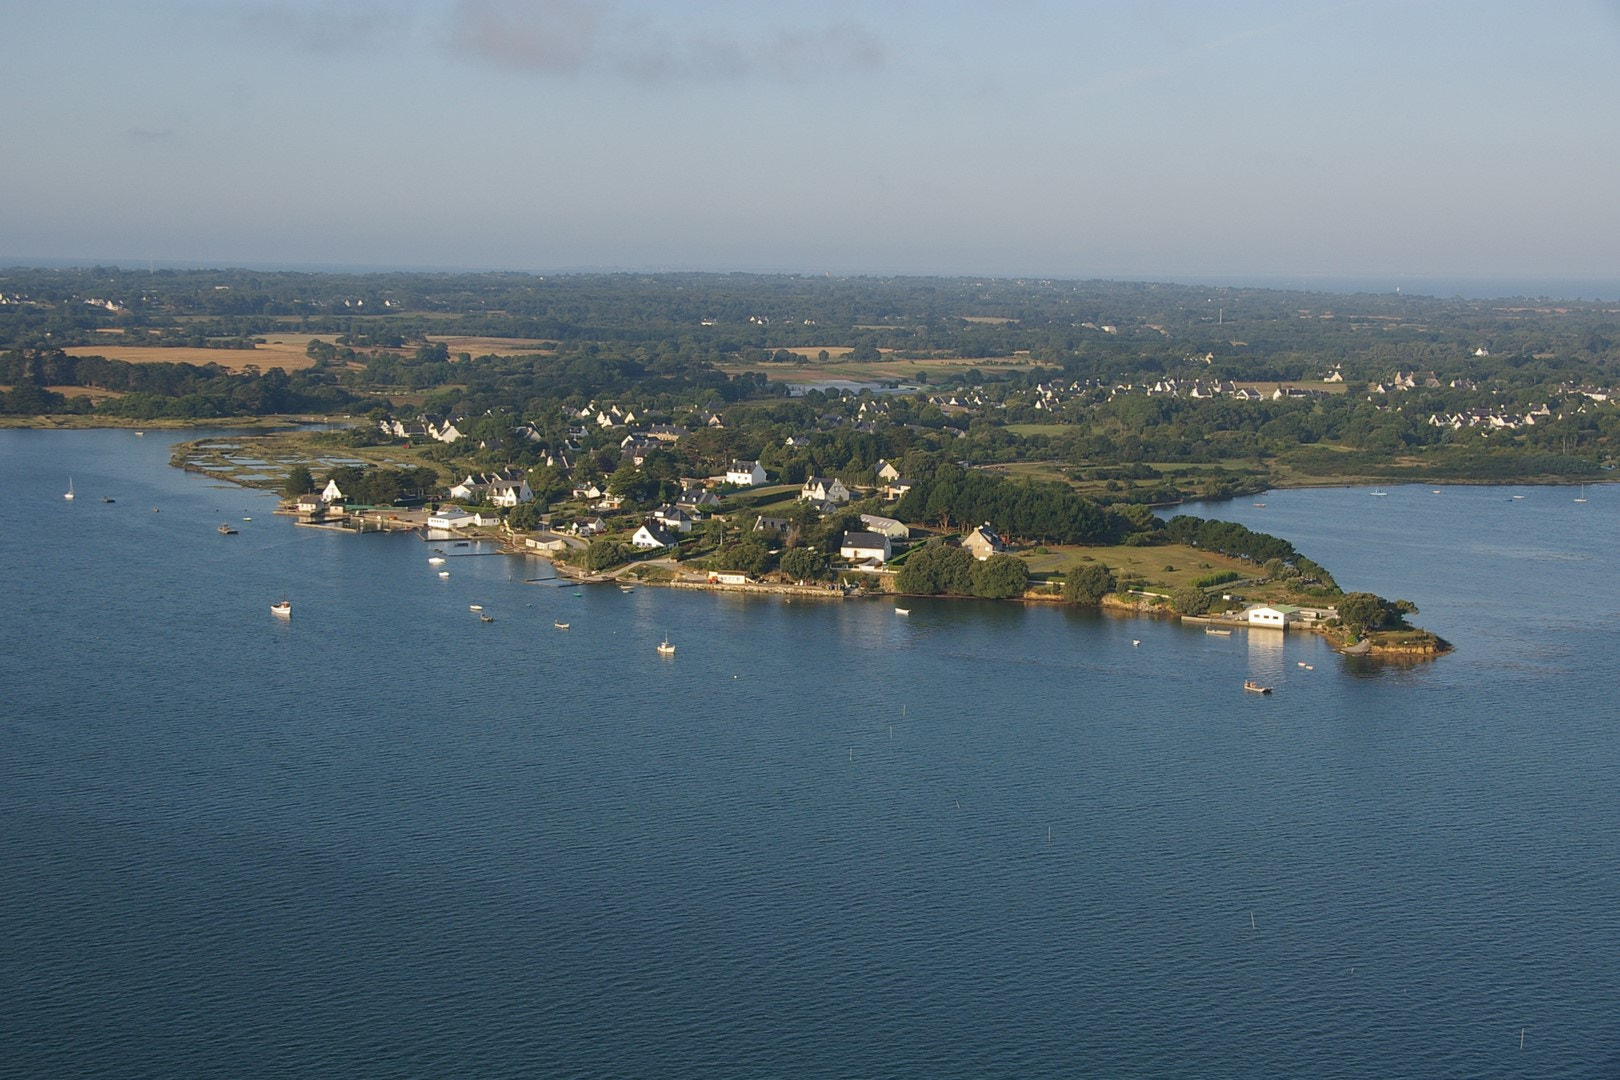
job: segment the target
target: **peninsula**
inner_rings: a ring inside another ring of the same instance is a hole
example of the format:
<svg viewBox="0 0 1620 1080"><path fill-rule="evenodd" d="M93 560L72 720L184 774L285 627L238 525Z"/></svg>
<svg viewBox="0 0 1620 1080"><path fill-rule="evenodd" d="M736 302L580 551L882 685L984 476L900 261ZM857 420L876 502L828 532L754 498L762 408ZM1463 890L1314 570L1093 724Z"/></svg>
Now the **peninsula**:
<svg viewBox="0 0 1620 1080"><path fill-rule="evenodd" d="M406 511L460 512L452 528L490 529L513 545L594 570L742 575L752 581L843 582L861 591L1057 599L1093 568L1114 575L1111 603L1198 617L1246 602L1342 609L1336 583L1285 543L1251 550L1208 523L1162 522L1159 511L1187 500L1255 495L1272 487L1367 483L1602 483L1612 479L1619 419L1608 374L1620 357L1613 306L1518 297L1491 301L1094 281L690 274L312 274L211 270L140 272L103 268L0 271L0 422L40 425L278 424L307 430L255 439L251 455L201 446L185 457L287 495L312 520L385 526ZM1390 601L1378 619L1349 619L1352 633L1400 622L1409 611ZM982 529L1004 547L960 563Z"/></svg>

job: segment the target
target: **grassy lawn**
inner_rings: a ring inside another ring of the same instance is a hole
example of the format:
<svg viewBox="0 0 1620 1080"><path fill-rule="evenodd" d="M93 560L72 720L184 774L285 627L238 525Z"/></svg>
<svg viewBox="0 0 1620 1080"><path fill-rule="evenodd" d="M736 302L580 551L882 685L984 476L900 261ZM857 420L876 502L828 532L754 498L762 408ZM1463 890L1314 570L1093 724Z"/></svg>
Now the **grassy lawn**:
<svg viewBox="0 0 1620 1080"><path fill-rule="evenodd" d="M1044 435L1052 436L1075 432L1082 429L1077 425L1058 423L1023 423L1005 425L1004 430L1019 436Z"/></svg>
<svg viewBox="0 0 1620 1080"><path fill-rule="evenodd" d="M1137 577L1143 580L1146 591L1166 593L1189 586L1197 579L1228 571L1239 573L1246 580L1263 573L1254 564L1182 545L1166 545L1151 547L1115 546L1098 547L1078 546L1048 546L1046 554L1018 553L1034 576L1057 574L1094 562L1109 566L1118 578ZM1290 590L1281 583L1251 586L1233 582L1211 592L1235 589L1252 601L1286 602L1307 605L1322 604L1323 600Z"/></svg>
<svg viewBox="0 0 1620 1080"><path fill-rule="evenodd" d="M1014 479L1052 481L1071 483L1063 470L1067 467L1061 463L1049 461L1027 461L992 465L984 467L982 471Z"/></svg>
<svg viewBox="0 0 1620 1080"><path fill-rule="evenodd" d="M1111 567L1118 577L1139 576L1147 582L1149 589L1167 591L1190 585L1194 579L1226 571L1235 571L1249 577L1257 569L1251 564L1181 545L1138 547L1120 545L1100 547L1080 546L1047 546L1045 554L1020 554L1033 576L1060 573L1095 561Z"/></svg>

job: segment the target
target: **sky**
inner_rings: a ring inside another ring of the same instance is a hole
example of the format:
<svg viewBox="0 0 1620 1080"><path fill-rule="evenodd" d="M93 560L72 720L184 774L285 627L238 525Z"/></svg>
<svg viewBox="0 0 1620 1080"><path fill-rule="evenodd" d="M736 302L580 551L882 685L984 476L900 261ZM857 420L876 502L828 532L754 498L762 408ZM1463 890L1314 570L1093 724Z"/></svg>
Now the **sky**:
<svg viewBox="0 0 1620 1080"><path fill-rule="evenodd" d="M1620 278L1620 0L1283 2L819 0L815 3L688 0L0 0L0 264L71 260L87 263L536 270L688 270L1206 280L1257 278Z"/></svg>

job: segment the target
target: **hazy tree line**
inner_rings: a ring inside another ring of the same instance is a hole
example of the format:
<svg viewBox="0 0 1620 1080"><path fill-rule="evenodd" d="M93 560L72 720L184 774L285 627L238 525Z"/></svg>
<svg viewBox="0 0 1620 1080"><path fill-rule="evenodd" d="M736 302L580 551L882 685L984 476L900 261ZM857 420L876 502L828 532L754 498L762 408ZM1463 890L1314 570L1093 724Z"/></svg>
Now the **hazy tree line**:
<svg viewBox="0 0 1620 1080"><path fill-rule="evenodd" d="M1327 295L1296 291L1093 281L726 274L321 274L235 270L134 270L93 266L67 270L0 268L0 292L22 300L0 307L0 345L89 344L96 329L156 332L175 342L240 342L279 331L344 335L354 343L412 344L429 333L541 338L561 342L675 343L710 357L830 344L857 349L856 359L888 350L903 356L1002 357L1019 353L1084 374L1171 371L1187 356L1210 356L1209 375L1222 378L1307 379L1325 362L1343 363L1347 380L1376 377L1376 369L1390 365L1534 379L1554 371L1609 369L1620 359L1613 313L1603 304L1441 299L1402 294ZM89 300L112 300L115 309L89 305Z"/></svg>

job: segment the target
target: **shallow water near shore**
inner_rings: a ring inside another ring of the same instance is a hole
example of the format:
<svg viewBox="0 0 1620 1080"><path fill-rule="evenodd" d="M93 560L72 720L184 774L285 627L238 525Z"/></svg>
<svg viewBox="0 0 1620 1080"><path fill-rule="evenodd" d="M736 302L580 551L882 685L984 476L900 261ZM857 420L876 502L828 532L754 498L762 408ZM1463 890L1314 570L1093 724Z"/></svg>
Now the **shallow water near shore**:
<svg viewBox="0 0 1620 1080"><path fill-rule="evenodd" d="M1456 654L1400 667L1343 659L1314 636L1259 632L1217 637L1172 622L984 602L806 602L649 588L557 587L544 564L398 536L332 534L270 516L274 498L169 468L167 433L0 431L0 476L20 519L7 533L0 771L1 952L0 1075L963 1076L1594 1076L1620 1071L1619 742L1609 688L1620 665L1619 488L1529 488L1317 489L1183 509L1284 536L1350 588L1411 599ZM1269 699L1241 691L1248 677L1277 687Z"/></svg>

